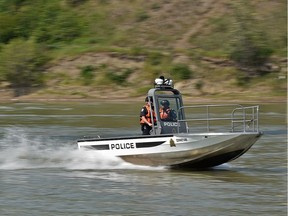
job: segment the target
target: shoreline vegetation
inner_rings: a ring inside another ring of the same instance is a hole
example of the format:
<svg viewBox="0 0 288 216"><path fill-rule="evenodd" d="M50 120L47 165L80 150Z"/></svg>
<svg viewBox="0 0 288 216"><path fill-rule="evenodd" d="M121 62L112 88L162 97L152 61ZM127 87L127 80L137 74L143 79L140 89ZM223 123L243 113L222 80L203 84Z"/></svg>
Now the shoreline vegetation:
<svg viewBox="0 0 288 216"><path fill-rule="evenodd" d="M112 103L141 102L145 99L145 95L137 96L129 96L126 91L123 95L118 91L118 96L114 94L114 90L109 91L108 93L84 98L69 95L60 97L59 95L39 94L36 93L18 97L13 97L13 92L3 94L0 93L2 96L0 99L0 103L4 104L5 103ZM283 103L287 104L287 96L253 96L249 96L249 92L238 97L234 95L218 96L205 95L191 96L183 94L182 95L185 104L190 103L226 103L226 104L231 103L239 104L248 103L266 103L264 104L273 103ZM183 89L177 88L181 93Z"/></svg>
<svg viewBox="0 0 288 216"><path fill-rule="evenodd" d="M173 80L176 88L182 93L184 100L198 103L207 102L287 102L287 12L286 1L248 1L212 0L190 1L185 0L173 1L168 0L147 2L142 0L124 2L119 1L67 0L35 1L27 0L23 1L0 1L0 102L57 102L138 101L142 102L149 89L153 87L154 79L162 75Z"/></svg>

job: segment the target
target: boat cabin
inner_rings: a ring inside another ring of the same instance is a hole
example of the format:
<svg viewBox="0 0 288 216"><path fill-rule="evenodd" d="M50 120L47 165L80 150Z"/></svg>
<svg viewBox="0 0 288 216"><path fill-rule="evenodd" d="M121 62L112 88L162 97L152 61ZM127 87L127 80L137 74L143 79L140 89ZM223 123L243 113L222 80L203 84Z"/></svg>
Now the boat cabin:
<svg viewBox="0 0 288 216"><path fill-rule="evenodd" d="M183 106L183 102L181 94L176 88L174 90L173 81L169 79L165 79L162 75L160 78L155 79L154 87L148 91L148 97L150 105L152 105L156 115L156 122L152 128L151 135L167 134L178 133L185 133L188 131L185 121L180 121L185 119L184 109L179 109Z"/></svg>

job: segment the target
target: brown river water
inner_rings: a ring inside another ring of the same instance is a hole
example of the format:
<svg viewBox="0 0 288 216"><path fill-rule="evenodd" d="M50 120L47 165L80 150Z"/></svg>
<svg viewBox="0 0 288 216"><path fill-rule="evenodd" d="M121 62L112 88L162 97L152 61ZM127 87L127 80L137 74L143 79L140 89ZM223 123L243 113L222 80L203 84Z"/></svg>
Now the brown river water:
<svg viewBox="0 0 288 216"><path fill-rule="evenodd" d="M131 105L124 103L58 103L53 104L37 103L15 103L11 104L0 104L0 216L63 215L71 216L88 215L184 215L262 215L287 215L287 109L286 104L260 104L260 129L264 134L249 151L236 160L208 170L190 171L171 170L164 167L144 167L132 165L124 162L117 158L106 157L89 152L81 152L77 149L76 140L85 136L116 136L132 134L140 134L139 119L139 112L142 104L138 103Z"/></svg>

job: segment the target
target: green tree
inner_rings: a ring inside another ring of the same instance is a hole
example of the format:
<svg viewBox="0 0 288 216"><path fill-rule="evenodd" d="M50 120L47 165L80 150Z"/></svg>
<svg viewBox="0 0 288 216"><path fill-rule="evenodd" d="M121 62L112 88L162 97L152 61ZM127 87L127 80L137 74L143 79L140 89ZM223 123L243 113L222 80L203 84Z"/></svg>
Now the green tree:
<svg viewBox="0 0 288 216"><path fill-rule="evenodd" d="M0 77L2 81L8 81L12 87L15 91L15 95L18 96L22 94L24 88L28 88L32 87L41 86L43 83L43 78L42 67L48 59L43 53L44 53L38 45L32 41L25 41L21 39L17 39L12 41L8 44L3 47L0 54Z"/></svg>
<svg viewBox="0 0 288 216"><path fill-rule="evenodd" d="M232 42L232 47L230 54L231 59L235 61L241 68L251 69L247 71L253 71L253 74L260 67L265 64L273 52L272 48L267 45L270 43L267 43L268 39L265 33L261 31L259 25L259 21L257 21L253 7L248 0L236 1L231 4L233 4L235 13L234 14L235 21L234 25L235 29L234 36Z"/></svg>
<svg viewBox="0 0 288 216"><path fill-rule="evenodd" d="M29 2L19 0L8 1L0 2L0 43L9 43L9 41L18 38L26 38L26 39L30 37L34 29L37 25L39 16L39 12L35 11L35 7L27 3Z"/></svg>
<svg viewBox="0 0 288 216"><path fill-rule="evenodd" d="M82 34L82 25L79 17L71 11L62 9L59 5L49 5L43 8L40 15L38 25L35 29L33 35L36 39L36 41L42 43L51 44L59 42L64 42L71 41L76 38Z"/></svg>
<svg viewBox="0 0 288 216"><path fill-rule="evenodd" d="M6 43L10 40L16 37L16 35L15 26L17 25L17 21L15 17L13 16L8 15L4 14L0 14L0 30L1 28L0 35L0 43Z"/></svg>

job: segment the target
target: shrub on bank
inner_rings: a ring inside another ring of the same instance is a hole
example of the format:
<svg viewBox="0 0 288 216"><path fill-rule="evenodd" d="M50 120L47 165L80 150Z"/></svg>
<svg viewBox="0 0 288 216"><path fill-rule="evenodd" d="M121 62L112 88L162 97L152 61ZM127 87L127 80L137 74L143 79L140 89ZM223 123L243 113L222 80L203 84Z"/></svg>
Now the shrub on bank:
<svg viewBox="0 0 288 216"><path fill-rule="evenodd" d="M28 41L17 39L2 47L0 55L0 76L2 80L9 82L11 87L15 89L39 86L43 85L43 65L47 62L48 58L44 54L40 46L32 41Z"/></svg>

